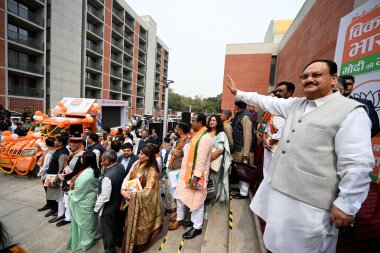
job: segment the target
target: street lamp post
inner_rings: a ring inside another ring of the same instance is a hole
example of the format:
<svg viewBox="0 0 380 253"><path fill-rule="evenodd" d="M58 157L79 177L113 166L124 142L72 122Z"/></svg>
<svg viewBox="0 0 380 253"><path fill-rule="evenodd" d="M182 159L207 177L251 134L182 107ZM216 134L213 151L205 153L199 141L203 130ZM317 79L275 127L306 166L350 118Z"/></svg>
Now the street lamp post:
<svg viewBox="0 0 380 253"><path fill-rule="evenodd" d="M164 113L163 131L163 134L162 139L164 139L167 134L168 118L168 107L169 89L169 84L174 83L174 81L172 80L165 80L167 79L163 80L163 85L165 89L165 96Z"/></svg>

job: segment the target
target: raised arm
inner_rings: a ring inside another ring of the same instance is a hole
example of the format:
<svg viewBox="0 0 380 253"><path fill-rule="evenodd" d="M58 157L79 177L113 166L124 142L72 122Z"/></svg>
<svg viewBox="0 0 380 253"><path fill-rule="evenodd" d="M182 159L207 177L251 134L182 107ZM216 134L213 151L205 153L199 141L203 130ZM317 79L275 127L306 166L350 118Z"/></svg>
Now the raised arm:
<svg viewBox="0 0 380 253"><path fill-rule="evenodd" d="M285 99L263 95L261 95L256 92L245 92L237 90L236 84L231 77L227 74L227 79L228 81L227 86L232 94L236 95L236 100L242 100L248 103L253 105L258 106L265 111L270 112L268 113L274 114L286 118L287 115L293 102L300 98L293 98Z"/></svg>

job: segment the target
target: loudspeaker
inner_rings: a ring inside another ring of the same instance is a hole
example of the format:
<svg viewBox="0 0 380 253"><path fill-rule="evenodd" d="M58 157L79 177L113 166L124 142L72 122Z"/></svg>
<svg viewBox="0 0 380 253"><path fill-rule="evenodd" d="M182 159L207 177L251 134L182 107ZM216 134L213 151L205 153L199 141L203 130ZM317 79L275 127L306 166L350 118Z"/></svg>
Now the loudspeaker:
<svg viewBox="0 0 380 253"><path fill-rule="evenodd" d="M189 112L182 112L182 119L181 121L186 123L189 124L190 127L191 117L191 113Z"/></svg>

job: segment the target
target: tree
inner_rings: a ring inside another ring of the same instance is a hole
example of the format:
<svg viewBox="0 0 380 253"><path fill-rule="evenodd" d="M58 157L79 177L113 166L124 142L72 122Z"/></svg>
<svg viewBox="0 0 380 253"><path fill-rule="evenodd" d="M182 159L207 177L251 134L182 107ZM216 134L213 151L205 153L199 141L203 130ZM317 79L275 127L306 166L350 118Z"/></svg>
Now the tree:
<svg viewBox="0 0 380 253"><path fill-rule="evenodd" d="M185 111L189 111L190 107L192 112L201 112L209 114L215 113L219 113L221 108L221 93L215 97L210 97L204 98L198 95L193 98L181 95L175 92L173 89L169 88L169 108L173 111L178 111L182 112Z"/></svg>

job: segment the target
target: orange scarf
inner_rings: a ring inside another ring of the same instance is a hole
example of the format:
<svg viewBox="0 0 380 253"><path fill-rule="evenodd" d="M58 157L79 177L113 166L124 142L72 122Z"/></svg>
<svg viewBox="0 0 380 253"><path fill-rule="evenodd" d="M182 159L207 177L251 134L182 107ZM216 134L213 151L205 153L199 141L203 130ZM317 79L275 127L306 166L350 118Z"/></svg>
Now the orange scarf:
<svg viewBox="0 0 380 253"><path fill-rule="evenodd" d="M197 153L198 144L199 144L201 138L206 134L207 134L207 127L204 127L198 131L195 135L190 142L189 151L187 157L186 168L184 180L185 180L185 184L188 188L190 186L193 174L193 170L195 166L195 164ZM203 189L206 187L204 174L204 172L202 176L198 181L198 189Z"/></svg>

